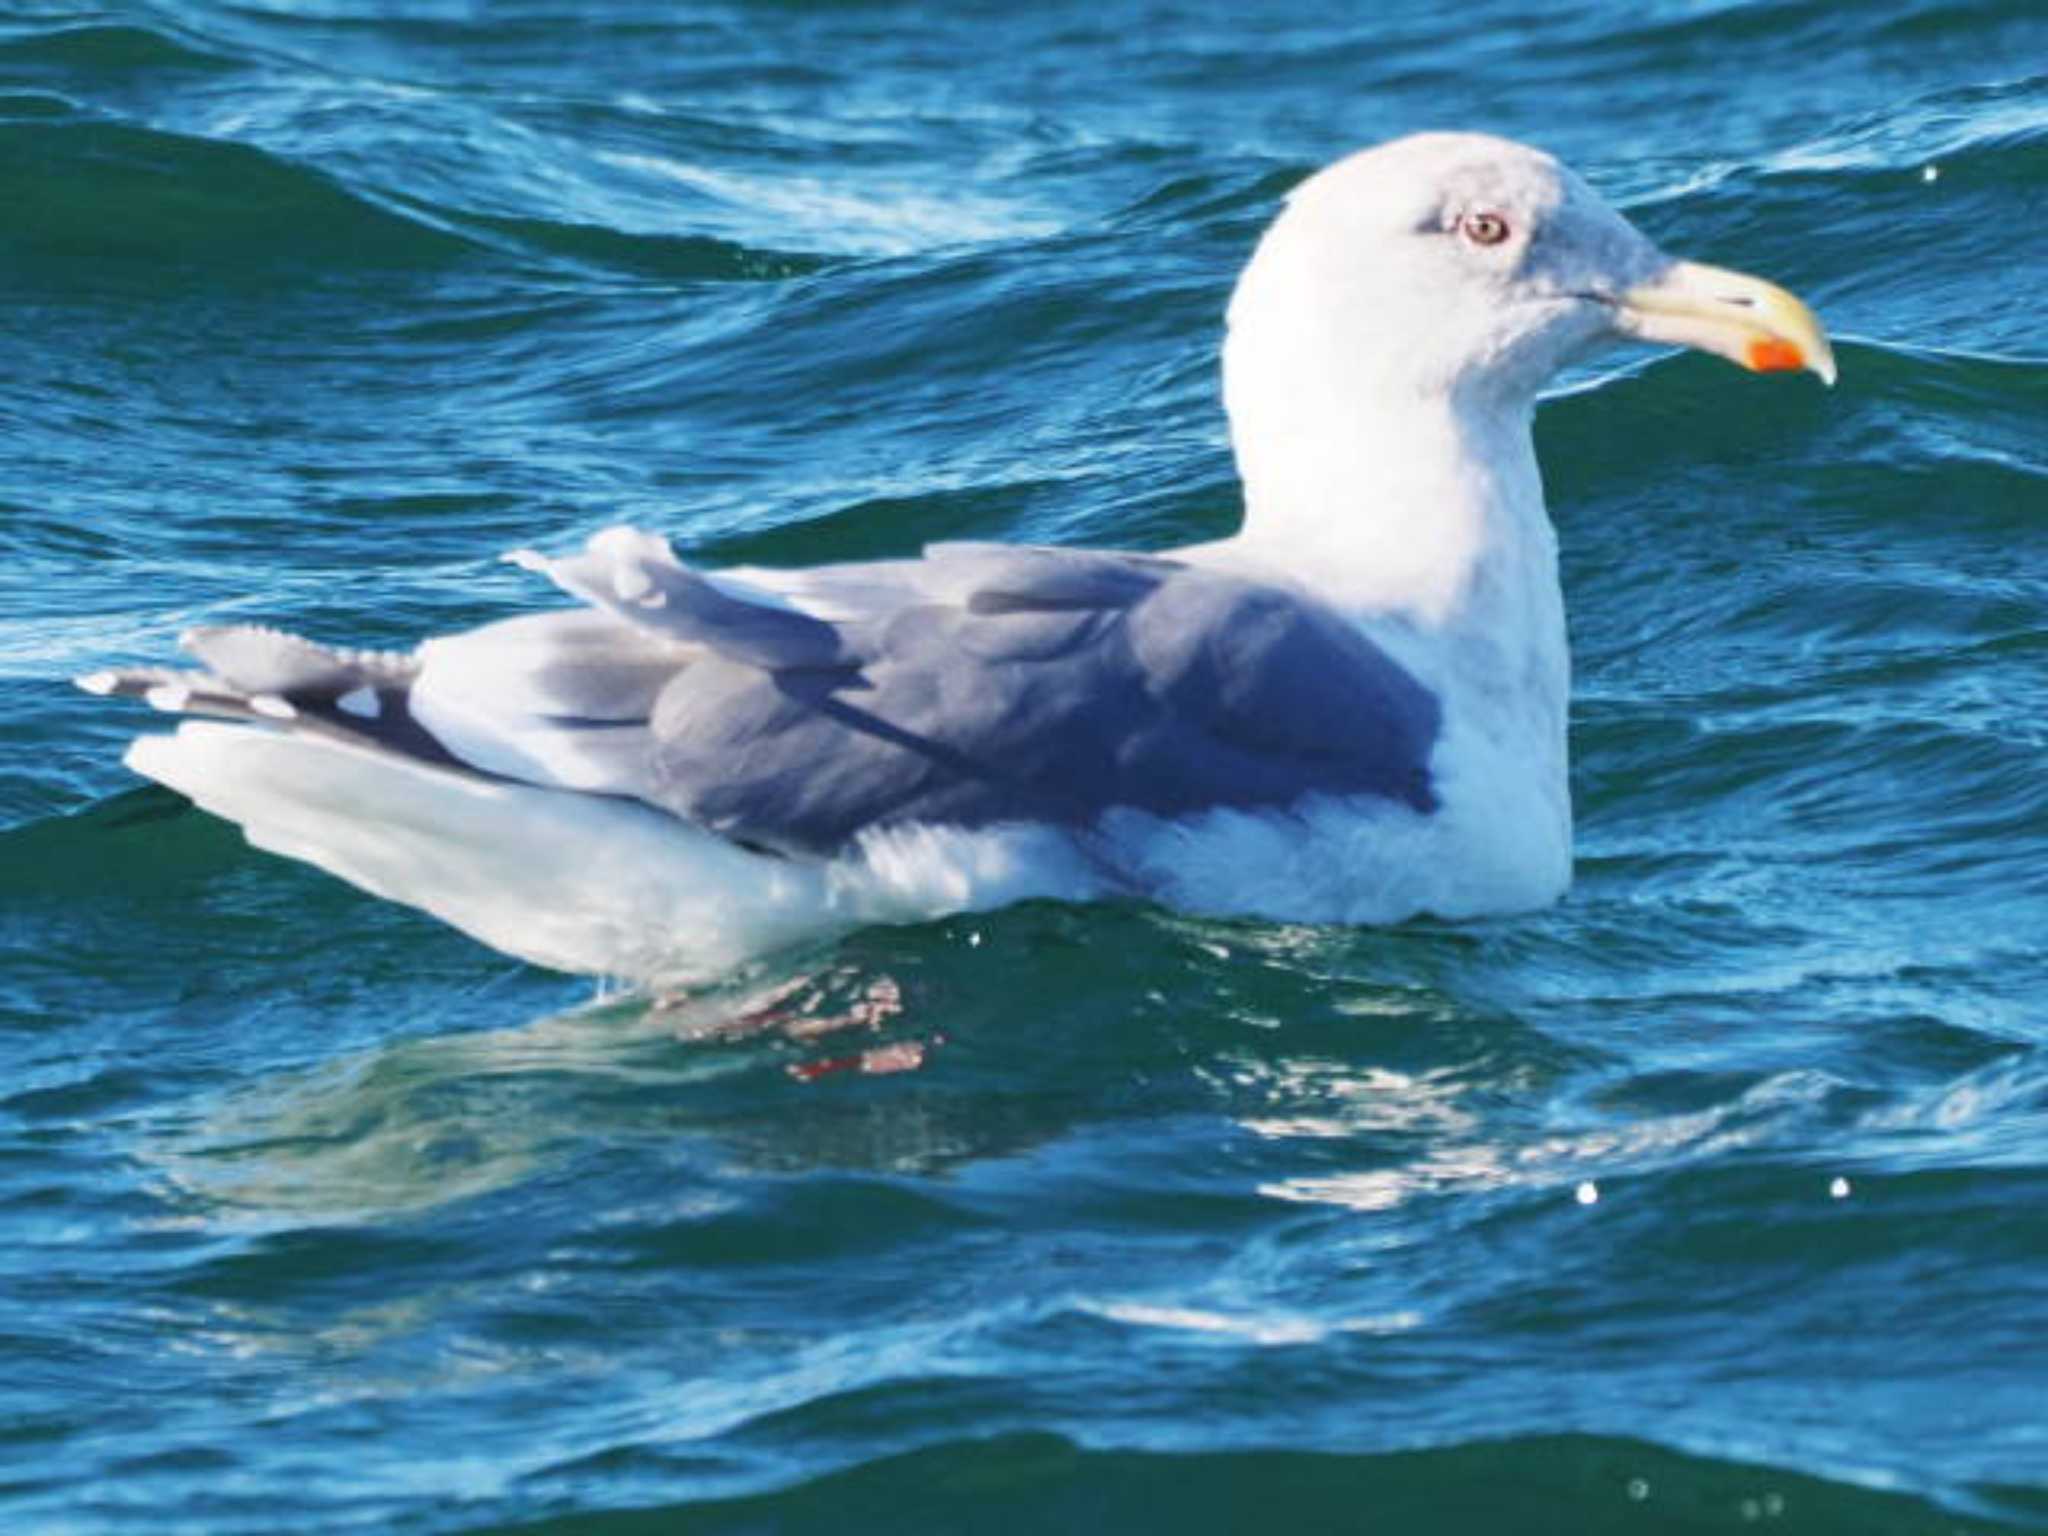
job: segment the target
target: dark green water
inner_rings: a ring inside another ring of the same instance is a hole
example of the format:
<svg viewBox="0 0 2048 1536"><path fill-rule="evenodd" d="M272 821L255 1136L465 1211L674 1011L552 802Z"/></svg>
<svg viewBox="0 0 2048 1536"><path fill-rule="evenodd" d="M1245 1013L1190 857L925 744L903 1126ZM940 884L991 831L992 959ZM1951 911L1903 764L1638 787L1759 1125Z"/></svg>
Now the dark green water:
<svg viewBox="0 0 2048 1536"><path fill-rule="evenodd" d="M1978 1531L2048 1527L2048 340L2048 13L2013 0L1878 4L984 5L159 3L84 9L14 0L0 32L0 1526L69 1531ZM1572 379L1539 420L1575 631L1578 887L1540 917L1376 932L1196 922L1145 909L1041 907L853 938L674 1007L607 999L270 856L119 767L139 715L70 691L72 672L163 659L192 622L259 618L388 646L546 601L498 552L628 519L670 531L695 560L814 563L964 536L1163 546L1227 532L1237 501L1212 374L1221 307L1239 263L1292 180L1354 145L1424 126L1487 127L1558 150L1674 251L1771 275L1808 296L1840 336L1841 388L1750 378L1703 358L1622 357Z"/></svg>

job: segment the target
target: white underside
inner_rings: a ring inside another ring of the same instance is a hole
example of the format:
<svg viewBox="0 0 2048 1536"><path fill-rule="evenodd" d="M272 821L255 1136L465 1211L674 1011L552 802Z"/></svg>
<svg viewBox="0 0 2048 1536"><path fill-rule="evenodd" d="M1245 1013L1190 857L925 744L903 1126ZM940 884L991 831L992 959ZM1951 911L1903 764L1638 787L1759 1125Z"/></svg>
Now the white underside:
<svg viewBox="0 0 2048 1536"><path fill-rule="evenodd" d="M867 834L852 851L824 864L762 856L631 800L480 779L313 737L219 722L186 722L174 734L139 737L126 754L130 766L242 827L254 846L309 862L376 895L423 909L497 949L546 966L668 987L712 979L753 958L871 924L919 921L1038 897L1072 900L1132 894L1191 912L1300 921L1391 923L1425 912L1453 918L1536 907L1557 899L1568 879L1569 853L1539 818L1475 791L1498 780L1494 766L1445 744L1438 761L1443 808L1428 817L1378 801L1313 801L1292 814L1217 812L1180 822L1116 811L1085 840L1053 827L899 828Z"/></svg>

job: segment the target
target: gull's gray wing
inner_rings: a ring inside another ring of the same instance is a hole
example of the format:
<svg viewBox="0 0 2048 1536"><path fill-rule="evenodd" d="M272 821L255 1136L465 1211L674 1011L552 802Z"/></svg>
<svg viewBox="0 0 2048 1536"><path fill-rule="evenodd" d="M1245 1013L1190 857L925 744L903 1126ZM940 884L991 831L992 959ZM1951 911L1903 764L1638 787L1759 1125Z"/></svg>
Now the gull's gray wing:
<svg viewBox="0 0 2048 1536"><path fill-rule="evenodd" d="M1299 591L1158 558L1073 550L957 544L935 547L916 570L925 598L835 623L839 659L829 665L766 667L718 650L694 661L663 688L651 712L647 800L745 843L808 855L837 850L865 828L913 821L974 826L1021 819L1087 825L1115 806L1175 817L1219 807L1280 809L1312 794L1373 795L1426 811L1434 806L1428 763L1440 723L1437 699L1337 614Z"/></svg>
<svg viewBox="0 0 2048 1536"><path fill-rule="evenodd" d="M1217 808L1284 809L1313 794L1374 796L1427 812L1435 806L1429 763L1441 722L1438 699L1344 619L1302 591L1159 557L983 544L936 545L921 559L806 573L830 597L832 618L762 595L757 602L678 563L663 540L614 528L568 559L517 556L593 606L510 619L397 656L333 650L269 629L202 630L187 638L207 671L102 673L83 681L95 691L139 694L165 708L225 714L502 777L641 799L749 846L812 857L837 851L866 829L915 822L974 827L1019 820L1085 826L1118 807L1174 818Z"/></svg>

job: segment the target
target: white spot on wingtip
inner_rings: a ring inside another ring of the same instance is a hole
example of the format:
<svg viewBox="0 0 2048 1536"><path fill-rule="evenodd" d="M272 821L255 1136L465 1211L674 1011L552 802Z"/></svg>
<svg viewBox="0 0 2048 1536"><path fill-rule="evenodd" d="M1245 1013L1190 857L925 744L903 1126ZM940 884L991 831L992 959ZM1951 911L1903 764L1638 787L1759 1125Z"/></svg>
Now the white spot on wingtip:
<svg viewBox="0 0 2048 1536"><path fill-rule="evenodd" d="M184 710L190 700L190 688L173 684L160 684L148 688L142 696L150 706L161 711L175 713Z"/></svg>
<svg viewBox="0 0 2048 1536"><path fill-rule="evenodd" d="M291 720L297 718L298 711L289 701L277 694L256 694L249 699L250 708L259 715L280 720Z"/></svg>
<svg viewBox="0 0 2048 1536"><path fill-rule="evenodd" d="M335 701L340 710L355 717L365 719L377 719L381 712L381 702L376 692L367 686L361 686L342 695Z"/></svg>
<svg viewBox="0 0 2048 1536"><path fill-rule="evenodd" d="M117 685L118 679L116 674L110 671L101 670L73 678L74 686L85 692L99 696L104 696L112 693Z"/></svg>

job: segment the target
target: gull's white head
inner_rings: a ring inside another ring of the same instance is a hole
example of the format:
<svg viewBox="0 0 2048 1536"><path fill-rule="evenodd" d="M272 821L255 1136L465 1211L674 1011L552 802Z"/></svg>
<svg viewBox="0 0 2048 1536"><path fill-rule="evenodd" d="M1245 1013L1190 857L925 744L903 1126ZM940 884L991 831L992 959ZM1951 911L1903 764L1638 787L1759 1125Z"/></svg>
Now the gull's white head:
<svg viewBox="0 0 2048 1536"><path fill-rule="evenodd" d="M1486 135L1431 132L1397 140L1341 160L1299 185L1262 241L1231 302L1225 391L1234 421L1242 409L1296 411L1311 407L1310 393L1391 409L1410 399L1450 399L1463 406L1525 408L1564 361L1603 341L1626 337L1701 347L1759 371L1806 368L1832 383L1835 368L1824 334L1808 309L1783 289L1749 276L1672 259L1556 159L1530 147Z"/></svg>

